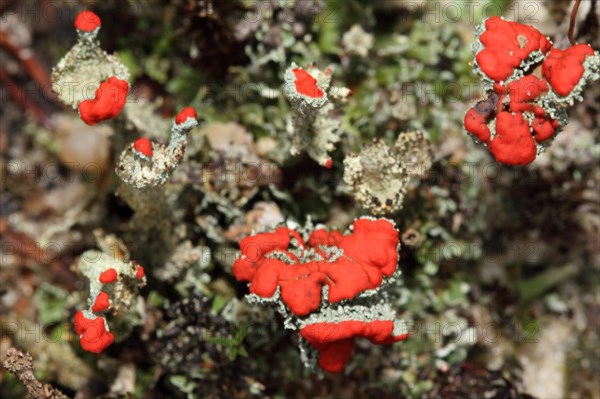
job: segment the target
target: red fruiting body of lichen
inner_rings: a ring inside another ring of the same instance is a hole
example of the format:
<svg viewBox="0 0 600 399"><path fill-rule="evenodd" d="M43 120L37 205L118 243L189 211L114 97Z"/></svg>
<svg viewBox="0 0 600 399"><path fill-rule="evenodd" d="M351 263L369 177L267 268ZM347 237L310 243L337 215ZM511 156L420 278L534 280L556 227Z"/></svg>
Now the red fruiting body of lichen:
<svg viewBox="0 0 600 399"><path fill-rule="evenodd" d="M79 105L79 112L82 120L89 125L94 125L98 122L116 117L118 115L125 104L129 86L127 81L119 79L115 77L111 77L106 81L102 82L96 91L94 99L82 101Z"/></svg>
<svg viewBox="0 0 600 399"><path fill-rule="evenodd" d="M584 73L583 63L588 56L592 56L594 53L593 49L587 44L579 44L570 47L563 51L553 47L542 65L542 74L556 93L562 96L568 96L581 79Z"/></svg>
<svg viewBox="0 0 600 399"><path fill-rule="evenodd" d="M151 158L153 154L152 142L147 138L143 137L138 139L133 143L133 148L135 152L136 153L144 157Z"/></svg>
<svg viewBox="0 0 600 399"><path fill-rule="evenodd" d="M532 75L527 75L506 85L502 83L495 83L487 99L480 101L467 111L464 120L465 129L487 145L497 161L507 164L516 165L528 164L534 160L537 152L536 144L531 134L535 131L535 141L543 142L552 136L558 126L558 122L548 117L544 109L535 103L536 99L548 90L547 82ZM532 112L535 120L531 122L524 118L522 112ZM495 134L492 140L489 124L495 118ZM504 104L503 100L507 94L510 98L509 105Z"/></svg>
<svg viewBox="0 0 600 399"><path fill-rule="evenodd" d="M474 106L466 113L464 120L465 129L470 133L477 137L481 141L486 143L489 142L491 133L489 128L487 124L486 116L481 114Z"/></svg>
<svg viewBox="0 0 600 399"><path fill-rule="evenodd" d="M496 133L493 140L489 144L489 148L494 157L500 162L512 165L525 165L530 163L536 158L537 148L535 142L532 136L530 126L520 113L513 114L507 111L503 111L498 114L496 118Z"/></svg>
<svg viewBox="0 0 600 399"><path fill-rule="evenodd" d="M553 119L551 115L562 117L564 102L572 103L571 98L557 101L555 95L565 97L570 96L583 79L586 59L595 55L594 50L587 44L574 45L564 50L557 49L538 31L532 27L514 22L505 21L498 17L492 17L485 21L485 31L480 35L479 39L484 48L476 54L476 60L482 72L495 83L487 86L488 99L480 102L467 111L464 120L465 129L487 145L490 151L497 161L513 165L523 165L534 161L537 153L537 144L545 142L554 136L562 124L557 120ZM538 69L533 65L526 71L522 62L535 52L535 61L539 61L542 67ZM491 135L491 122L495 122L495 136ZM541 78L537 73L541 68ZM548 96L550 90L555 92ZM510 99L507 104L505 98Z"/></svg>
<svg viewBox="0 0 600 399"><path fill-rule="evenodd" d="M325 168L329 169L331 168L333 164L333 160L331 158L327 160L324 165L325 167Z"/></svg>
<svg viewBox="0 0 600 399"><path fill-rule="evenodd" d="M317 86L317 80L308 73L302 69L298 68L292 70L296 78L295 83L296 90L298 93L311 98L322 98L324 95L323 91Z"/></svg>
<svg viewBox="0 0 600 399"><path fill-rule="evenodd" d="M101 317L97 317L92 320L86 318L81 310L75 314L74 325L76 333L80 336L80 343L82 348L86 351L98 354L102 352L114 342L114 335L105 329L104 319Z"/></svg>
<svg viewBox="0 0 600 399"><path fill-rule="evenodd" d="M341 372L351 356L355 343L355 339L359 337L365 338L376 344L388 344L406 339L409 334L403 334L393 337L394 323L388 320L379 320L367 322L350 320L338 323L328 322L311 324L304 327L300 330L301 336L309 342L315 349L319 351L318 364L323 370L334 373Z"/></svg>
<svg viewBox="0 0 600 399"><path fill-rule="evenodd" d="M140 279L144 277L145 276L145 272L143 267L142 266L138 266L136 270L136 276L135 274L136 279Z"/></svg>
<svg viewBox="0 0 600 399"><path fill-rule="evenodd" d="M546 113L546 111L541 107L537 105L534 105L532 109L534 116L541 117L545 115Z"/></svg>
<svg viewBox="0 0 600 399"><path fill-rule="evenodd" d="M197 119L197 114L194 108L190 107L186 107L177 115L175 120L176 124L180 124L184 122L189 118Z"/></svg>
<svg viewBox="0 0 600 399"><path fill-rule="evenodd" d="M101 291L97 296L92 307L92 311L95 312L100 312L106 310L110 306L109 297L107 293L103 291Z"/></svg>
<svg viewBox="0 0 600 399"><path fill-rule="evenodd" d="M275 250L286 250L290 242L289 228L280 227L272 233L262 233L242 239L240 243L241 257L236 260L233 266L233 273L239 281L251 281L255 276L257 269L257 263L263 260L265 255Z"/></svg>
<svg viewBox="0 0 600 399"><path fill-rule="evenodd" d="M488 145L493 156L500 162L513 165L522 165L532 162L535 158L537 149L534 141L540 143L553 136L559 123L545 114L545 109L527 102L531 95L520 96L516 93L514 102L511 94L511 103L515 108L526 109L533 112L534 116L533 123L524 119L521 112L512 115L511 111L513 107L509 106L509 111L502 111L496 115L496 134L492 140L490 136L490 130L488 126L490 113L487 112L491 105L486 99L478 103L466 113L464 121L466 130ZM532 129L535 134L535 141L532 137ZM494 98L501 98L494 95ZM536 85L531 87L540 87ZM520 86L517 90L521 90Z"/></svg>
<svg viewBox="0 0 600 399"><path fill-rule="evenodd" d="M510 103L509 107L512 112L532 111L533 107L532 101L536 99L541 94L548 91L548 86L545 80L536 77L532 75L528 75L518 80L512 82L508 84L508 90L510 97Z"/></svg>
<svg viewBox="0 0 600 399"><path fill-rule="evenodd" d="M330 233L322 229L315 230L309 237L308 246L324 260L300 261L296 255L287 249L293 236L302 250L308 250L307 246L295 231L283 227L279 228L273 233L262 233L243 239L240 244L241 256L234 263L232 272L239 281L250 281L250 292L265 298L272 297L279 286L282 300L294 314L301 316L309 314L317 309L321 301L321 291L324 285L329 286L328 299L331 303L352 298L367 290L376 288L381 284L383 276L391 276L396 269L397 259L398 233L391 223L386 220L359 219L354 222L354 229L351 234L343 235L335 230ZM344 253L336 258L323 250L322 246L335 246ZM274 253L287 257L286 261L273 257Z"/></svg>
<svg viewBox="0 0 600 399"><path fill-rule="evenodd" d="M490 130L487 124L495 112L499 102L501 102L501 97L500 99L496 93L490 93L487 99L482 100L476 103L466 114L464 120L465 129L469 132L477 137L482 142L487 143L490 139Z"/></svg>
<svg viewBox="0 0 600 399"><path fill-rule="evenodd" d="M554 135L555 131L558 126L558 121L554 120L549 117L536 116L533 121L532 128L535 133L535 140L538 142L542 142L547 140Z"/></svg>
<svg viewBox="0 0 600 399"><path fill-rule="evenodd" d="M99 277L99 281L103 284L107 284L114 283L116 280L118 275L116 270L114 268L110 268L103 272Z"/></svg>
<svg viewBox="0 0 600 399"><path fill-rule="evenodd" d="M98 28L101 24L101 19L94 13L90 11L81 11L77 16L74 23L75 28L81 31L89 32L93 31Z"/></svg>
<svg viewBox="0 0 600 399"><path fill-rule="evenodd" d="M511 76L515 69L519 67L522 61L526 60L533 52L538 51L545 55L550 49L552 44L537 30L530 26L504 20L495 16L486 20L485 24L486 30L481 35L479 39L485 48L476 55L476 59L477 63L483 72L492 80L497 82L505 80Z"/></svg>

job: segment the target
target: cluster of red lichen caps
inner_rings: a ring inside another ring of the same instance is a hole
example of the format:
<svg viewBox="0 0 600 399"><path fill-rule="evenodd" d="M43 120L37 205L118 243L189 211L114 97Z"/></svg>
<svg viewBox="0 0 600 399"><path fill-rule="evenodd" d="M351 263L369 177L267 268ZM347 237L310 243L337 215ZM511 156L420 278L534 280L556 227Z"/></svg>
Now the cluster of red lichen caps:
<svg viewBox="0 0 600 399"><path fill-rule="evenodd" d="M542 105L541 101L551 90L561 97L569 96L582 79L584 72L583 64L587 57L595 55L593 49L588 45L581 44L572 46L563 51L556 48L537 30L530 26L504 20L498 17L492 17L485 21L485 31L480 35L479 39L484 48L476 54L476 62L485 78L493 82L492 91L488 93L488 98L479 102L467 112L464 119L465 129L487 145L490 151L497 161L512 165L523 165L531 163L536 158L538 145L552 137L560 127L559 122L551 117L551 110ZM527 71L522 70L523 63L532 62L532 58L541 61L541 78L533 74L535 68L531 68ZM495 133L493 137L489 126L495 120ZM517 78L519 72L527 72L522 77ZM508 105L504 100L509 96Z"/></svg>
<svg viewBox="0 0 600 399"><path fill-rule="evenodd" d="M398 239L397 232L391 223L383 219L375 221L367 219L355 220L353 234L343 235L337 231L328 232L323 229L315 230L310 236L306 244L294 230L283 227L278 228L274 233L262 233L243 239L240 244L242 255L233 264L233 272L237 279L243 281L250 281L250 292L265 298L271 298L279 287L282 301L296 316L304 316L317 310L321 302L321 290L326 284L329 288L327 300L332 303L353 298L364 291L377 288L381 283L384 276L389 277L395 272L398 259ZM324 260L315 260L302 263L295 254L288 251L292 236L301 248L310 249L321 255ZM320 246L333 246L343 250L343 255L332 261L327 253ZM274 253L283 253L292 263L268 256Z"/></svg>
<svg viewBox="0 0 600 399"><path fill-rule="evenodd" d="M111 304L109 294L105 291L100 291L97 295L91 308L91 313L93 313L93 318L87 318L83 311L79 311L75 314L74 321L74 328L80 339L80 346L86 351L98 354L102 352L114 342L114 334L106 329L106 317L102 314L110 309ZM118 272L113 268L109 268L100 274L98 278L98 282L103 285L108 285L116 283L119 277ZM140 280L145 277L145 272L143 267L138 265L135 272L135 279Z"/></svg>
<svg viewBox="0 0 600 399"><path fill-rule="evenodd" d="M398 259L398 232L390 221L383 219L373 220L364 218L354 221L352 233L345 235L336 230L329 232L322 228L313 231L306 242L292 229L281 227L272 232L262 233L243 239L240 244L241 255L233 264L233 272L238 281L250 281L250 293L265 298L272 298L279 288L280 299L295 316L302 317L317 311L321 304L324 285L328 287L327 302L334 303L349 300L368 290L376 289L383 283L383 278L392 276L396 270ZM393 336L394 323L390 320L372 321L348 320L338 323L313 323L302 328L301 335L319 351L319 364L325 371L340 372L351 355L355 338L364 337L375 343L389 343L405 339L407 335ZM320 334L324 330L334 331L330 334ZM296 248L296 252L289 250L292 246ZM306 258L305 253L313 254Z"/></svg>

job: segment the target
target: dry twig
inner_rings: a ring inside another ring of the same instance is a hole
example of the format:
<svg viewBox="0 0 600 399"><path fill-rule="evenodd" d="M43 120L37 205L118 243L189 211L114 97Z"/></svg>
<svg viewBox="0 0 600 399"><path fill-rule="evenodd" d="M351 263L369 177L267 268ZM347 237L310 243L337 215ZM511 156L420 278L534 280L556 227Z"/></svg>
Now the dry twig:
<svg viewBox="0 0 600 399"><path fill-rule="evenodd" d="M27 399L66 399L69 398L48 384L43 384L38 381L33 373L32 357L27 353L22 352L14 348L9 348L6 355L6 359L3 364L6 369L14 374L24 385L28 392Z"/></svg>

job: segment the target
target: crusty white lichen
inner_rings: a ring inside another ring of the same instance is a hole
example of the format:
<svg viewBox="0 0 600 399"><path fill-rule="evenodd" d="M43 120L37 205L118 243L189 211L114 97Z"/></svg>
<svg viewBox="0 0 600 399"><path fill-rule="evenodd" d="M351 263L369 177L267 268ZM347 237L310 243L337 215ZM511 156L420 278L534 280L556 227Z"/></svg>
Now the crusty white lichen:
<svg viewBox="0 0 600 399"><path fill-rule="evenodd" d="M151 102L145 99L133 98L128 101L123 109L125 124L125 129L138 132L152 132L154 139L168 141L172 121L170 119L159 117L158 110L163 103L158 100Z"/></svg>
<svg viewBox="0 0 600 399"><path fill-rule="evenodd" d="M160 280L173 283L179 279L186 270L201 270L207 267L211 258L211 252L209 248L201 246L193 246L190 240L188 240L176 246L171 256L167 260L162 267L158 268L153 274Z"/></svg>
<svg viewBox="0 0 600 399"><path fill-rule="evenodd" d="M100 48L100 44L96 37L100 28L89 32L78 30L78 41L71 49L58 63L52 70L52 89L57 93L59 100L76 110L81 101L94 98L94 94L100 83L112 76L122 80L129 81L129 71L116 55L110 55Z"/></svg>
<svg viewBox="0 0 600 399"><path fill-rule="evenodd" d="M424 177L432 164L432 152L429 140L423 132L417 131L401 133L392 149L381 140L376 140L367 146L358 154L348 154L344 161L344 181L349 187L354 198L366 209L377 215L390 214L402 209L404 197L411 183L415 183L420 178Z"/></svg>
<svg viewBox="0 0 600 399"><path fill-rule="evenodd" d="M428 137L426 133L422 131L417 130L400 133L394 145L394 151L404 165L407 172L413 181L424 178L431 167L433 162L433 151Z"/></svg>
<svg viewBox="0 0 600 399"><path fill-rule="evenodd" d="M376 214L391 213L401 209L408 185L408 175L405 167L387 145L382 140L377 140L367 146L358 154L349 154L344 161L344 182L350 186L354 197L362 206Z"/></svg>
<svg viewBox="0 0 600 399"><path fill-rule="evenodd" d="M366 57L373 46L374 38L372 34L365 32L363 28L358 24L354 24L349 31L345 32L342 38L342 45L348 54L362 57Z"/></svg>
<svg viewBox="0 0 600 399"><path fill-rule="evenodd" d="M349 89L345 88L330 86L333 69L328 67L324 72L312 65L304 70L316 80L316 85L324 94L320 97L311 97L298 92L296 85L296 77L293 70L303 70L294 63L285 71L285 81L282 91L292 106L292 115L288 122L287 130L291 138L290 154L297 155L304 151L313 159L321 165L330 166L331 158L328 154L335 149L335 144L341 139L341 121L333 115L337 105L345 102L350 93Z"/></svg>

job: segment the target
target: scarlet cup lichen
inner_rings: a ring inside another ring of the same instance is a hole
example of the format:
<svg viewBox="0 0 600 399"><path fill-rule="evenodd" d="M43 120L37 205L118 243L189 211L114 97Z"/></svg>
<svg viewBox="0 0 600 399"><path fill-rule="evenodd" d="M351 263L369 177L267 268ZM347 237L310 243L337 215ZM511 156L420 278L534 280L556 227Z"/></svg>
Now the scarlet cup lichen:
<svg viewBox="0 0 600 399"><path fill-rule="evenodd" d="M182 109L175 119L175 123L179 125L185 122L190 118L193 120L197 120L197 114L195 109L191 107L187 107L183 109Z"/></svg>
<svg viewBox="0 0 600 399"><path fill-rule="evenodd" d="M361 218L354 221L351 233L345 234L335 230L329 232L322 228L313 230L304 240L302 233L287 227L279 227L273 232L260 233L243 239L240 244L241 254L232 267L237 280L249 282L250 295L248 299L279 304L278 309L286 318L286 327L299 330L304 338L319 352L319 364L325 371L336 372L341 371L351 355L355 338L364 337L375 343L390 343L407 338L402 326L395 320L393 311L385 303L384 280L392 280L397 273L399 238L393 223L386 219ZM319 329L330 328L336 334L325 336L320 334Z"/></svg>
<svg viewBox="0 0 600 399"><path fill-rule="evenodd" d="M92 307L92 311L98 313L96 312L101 312L105 310L110 306L110 302L108 293L101 291L97 296Z"/></svg>
<svg viewBox="0 0 600 399"><path fill-rule="evenodd" d="M143 267L142 266L138 266L136 270L136 274L135 275L136 279L141 279L145 277L145 271Z"/></svg>
<svg viewBox="0 0 600 399"><path fill-rule="evenodd" d="M115 282L118 276L118 275L117 271L113 268L109 268L109 269L105 271L100 274L99 279L100 283L105 284L110 284Z"/></svg>
<svg viewBox="0 0 600 399"><path fill-rule="evenodd" d="M513 165L526 165L532 162L552 138L567 124L566 107L573 104L587 84L599 77L600 55L588 45L582 44L574 45L564 50L553 47L552 43L533 27L493 17L488 19L477 29L478 39L473 46L475 57L475 70L482 76L487 99L480 101L467 111L464 120L465 129L488 147L495 159L502 163ZM541 68L541 73L533 73Z"/></svg>
<svg viewBox="0 0 600 399"><path fill-rule="evenodd" d="M396 271L398 239L397 232L391 223L384 219L373 221L369 219L357 219L352 234L344 235L336 231L328 233L323 229L317 229L310 235L307 245L295 231L281 227L274 233L264 233L246 238L241 242L242 256L234 263L233 272L237 279L250 281L250 292L263 297L272 297L279 287L283 303L295 314L299 316L306 315L316 310L321 302L321 291L324 286L328 287L328 301L333 303L352 298L364 291L376 288L381 284L383 277L389 277ZM288 250L292 238L297 251Z"/></svg>
<svg viewBox="0 0 600 399"><path fill-rule="evenodd" d="M136 140L133 144L133 150L136 155L145 159L152 158L153 152L152 146L152 142L147 138L143 137Z"/></svg>
<svg viewBox="0 0 600 399"><path fill-rule="evenodd" d="M129 308L138 289L146 283L146 279L135 262L125 262L98 251L90 250L82 254L78 266L79 271L89 280L89 309L79 311L75 314L74 321L75 330L79 337L81 346L84 350L94 353L101 353L114 342L115 338L108 325L107 315L121 313L123 309Z"/></svg>
<svg viewBox="0 0 600 399"><path fill-rule="evenodd" d="M81 11L77 16L74 22L75 28L81 31L87 32L91 32L100 27L101 21L99 17L94 13L90 11Z"/></svg>
<svg viewBox="0 0 600 399"><path fill-rule="evenodd" d="M283 93L292 106L292 115L288 125L288 132L291 137L291 146L289 150L292 155L296 155L305 150L311 158L326 168L330 168L333 161L329 153L335 149L335 144L340 140L341 130L341 121L333 114L334 106L333 99L336 105L344 103L350 94L349 89L330 86L333 70L332 68L326 68L323 72L314 66L304 69L294 63L286 70L284 78Z"/></svg>
<svg viewBox="0 0 600 399"><path fill-rule="evenodd" d="M489 149L496 159L500 162L512 165L522 165L530 163L535 159L537 150L535 142L531 135L529 123L523 117L521 113L514 114L510 112L504 111L498 114L496 120L496 133L494 138L489 144Z"/></svg>
<svg viewBox="0 0 600 399"><path fill-rule="evenodd" d="M78 41L73 47L58 63L52 70L52 87L62 102L79 110L82 120L89 125L93 125L101 121L116 117L124 107L129 88L129 72L116 55L110 55L101 49L97 36L101 26L101 19L91 11L83 11L77 15L74 23L78 34ZM98 86L94 98L90 98L89 89L91 85Z"/></svg>

